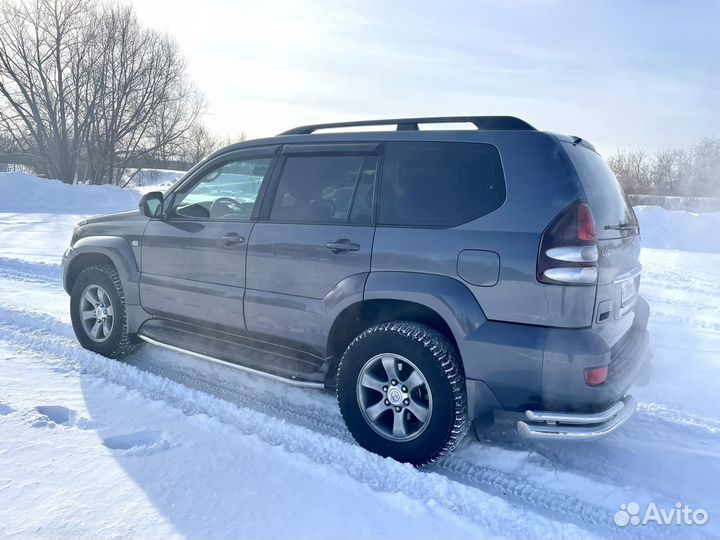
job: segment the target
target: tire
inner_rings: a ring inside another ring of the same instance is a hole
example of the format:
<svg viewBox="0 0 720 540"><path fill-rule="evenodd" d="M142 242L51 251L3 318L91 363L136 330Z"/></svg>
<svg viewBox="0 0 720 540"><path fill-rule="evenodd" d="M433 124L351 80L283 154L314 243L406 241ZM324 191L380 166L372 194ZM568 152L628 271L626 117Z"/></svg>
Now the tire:
<svg viewBox="0 0 720 540"><path fill-rule="evenodd" d="M337 398L342 416L352 436L364 448L379 455L418 466L429 465L453 450L469 429L464 373L453 344L442 334L422 324L404 321L392 321L369 328L354 339L343 354L337 371ZM393 387L400 391L403 401ZM417 384L422 379L425 384Z"/></svg>
<svg viewBox="0 0 720 540"><path fill-rule="evenodd" d="M121 281L117 271L113 265L94 265L86 268L79 273L72 287L70 304L72 325L76 336L82 347L110 358L121 358L129 354L137 347L137 343L129 333L124 294ZM97 304L89 298L101 301L100 308L107 303L112 308L104 310L108 313L112 313L111 317L105 316L106 324L101 324L102 328L97 331L97 336L91 337L98 317L88 319L81 315L81 310L89 313L92 309L91 304ZM91 326L90 331L86 329Z"/></svg>

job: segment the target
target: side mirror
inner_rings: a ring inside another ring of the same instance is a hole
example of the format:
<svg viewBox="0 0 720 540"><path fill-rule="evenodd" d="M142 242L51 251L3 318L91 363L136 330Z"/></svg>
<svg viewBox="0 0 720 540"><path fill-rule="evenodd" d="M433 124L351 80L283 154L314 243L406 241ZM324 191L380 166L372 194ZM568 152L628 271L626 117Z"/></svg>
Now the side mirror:
<svg viewBox="0 0 720 540"><path fill-rule="evenodd" d="M161 217L163 213L163 205L164 197L162 192L156 191L149 192L142 196L139 202L139 207L141 211L146 217L153 218Z"/></svg>

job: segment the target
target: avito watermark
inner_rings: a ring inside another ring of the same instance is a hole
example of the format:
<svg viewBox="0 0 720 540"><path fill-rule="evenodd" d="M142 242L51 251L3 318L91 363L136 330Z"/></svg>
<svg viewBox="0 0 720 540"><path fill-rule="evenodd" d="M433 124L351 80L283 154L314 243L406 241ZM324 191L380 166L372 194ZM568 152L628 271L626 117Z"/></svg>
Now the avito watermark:
<svg viewBox="0 0 720 540"><path fill-rule="evenodd" d="M659 507L653 502L649 503L643 513L639 503L635 502L620 505L620 510L615 513L614 518L615 524L621 527L629 525L635 526L653 523L659 525L703 525L709 521L709 513L704 509L699 508L695 509L678 501L673 508L668 509Z"/></svg>

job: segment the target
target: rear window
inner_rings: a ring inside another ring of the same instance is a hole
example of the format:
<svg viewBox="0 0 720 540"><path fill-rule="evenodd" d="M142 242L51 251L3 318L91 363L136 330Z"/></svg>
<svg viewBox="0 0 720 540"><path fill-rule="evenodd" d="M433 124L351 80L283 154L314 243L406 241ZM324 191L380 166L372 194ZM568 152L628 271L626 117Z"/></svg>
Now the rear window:
<svg viewBox="0 0 720 540"><path fill-rule="evenodd" d="M576 169L582 184L596 224L598 239L608 239L634 235L638 233L638 228L623 230L617 228L628 224L637 225L637 219L624 191L605 161L596 153L580 146L570 147L568 144L568 153Z"/></svg>
<svg viewBox="0 0 720 540"><path fill-rule="evenodd" d="M421 142L391 142L386 144L379 207L379 224L384 225L432 227L452 227L478 218L500 207L505 199L506 191L499 153L493 145L478 143Z"/></svg>

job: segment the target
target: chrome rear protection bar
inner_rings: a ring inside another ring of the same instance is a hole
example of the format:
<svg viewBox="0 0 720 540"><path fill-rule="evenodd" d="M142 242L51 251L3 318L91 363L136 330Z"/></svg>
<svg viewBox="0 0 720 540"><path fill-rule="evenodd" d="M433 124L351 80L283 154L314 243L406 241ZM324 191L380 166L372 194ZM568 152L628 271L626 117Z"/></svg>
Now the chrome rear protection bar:
<svg viewBox="0 0 720 540"><path fill-rule="evenodd" d="M538 411L526 410L525 415L526 419L517 421L514 428L522 438L539 439L590 440L602 437L612 432L626 421L637 408L637 400L630 395L626 396L603 411L595 413L581 413Z"/></svg>

